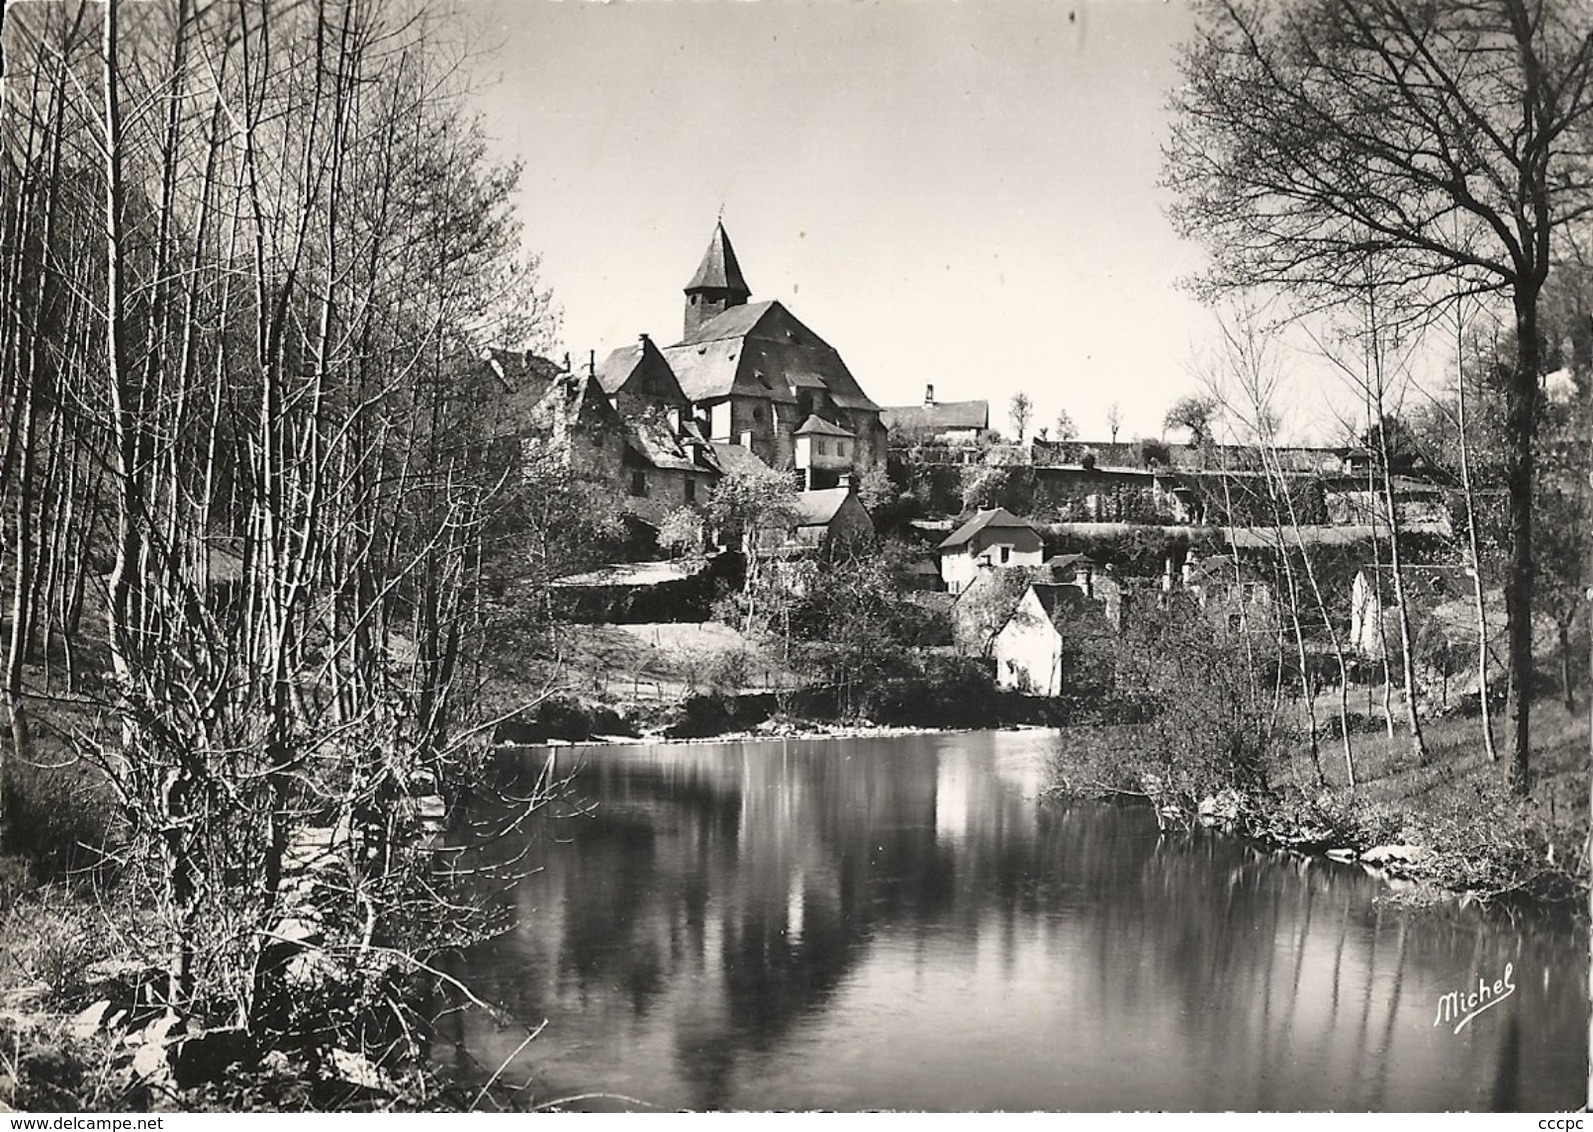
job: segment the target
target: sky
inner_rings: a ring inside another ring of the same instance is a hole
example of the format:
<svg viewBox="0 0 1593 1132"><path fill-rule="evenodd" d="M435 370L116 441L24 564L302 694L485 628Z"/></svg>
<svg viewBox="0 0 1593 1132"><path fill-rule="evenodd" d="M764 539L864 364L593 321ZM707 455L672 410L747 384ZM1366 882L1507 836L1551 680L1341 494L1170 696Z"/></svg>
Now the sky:
<svg viewBox="0 0 1593 1132"><path fill-rule="evenodd" d="M497 157L524 162L518 202L526 247L541 254L543 275L563 313L560 352L603 354L646 333L667 344L680 338L683 292L721 215L755 300L776 298L839 351L866 392L880 405L918 404L932 382L939 400L989 399L993 426L1009 431L1008 402L1020 388L1036 402L1031 432L1066 409L1086 439L1106 438L1109 406L1121 404L1124 438L1160 434L1167 406L1196 387L1195 364L1214 338L1212 316L1177 287L1204 262L1199 246L1179 240L1163 212L1169 199L1156 185L1179 44L1194 27L1189 0L468 0L462 6L494 53L478 62L477 104ZM1307 374L1288 431L1335 440Z"/></svg>

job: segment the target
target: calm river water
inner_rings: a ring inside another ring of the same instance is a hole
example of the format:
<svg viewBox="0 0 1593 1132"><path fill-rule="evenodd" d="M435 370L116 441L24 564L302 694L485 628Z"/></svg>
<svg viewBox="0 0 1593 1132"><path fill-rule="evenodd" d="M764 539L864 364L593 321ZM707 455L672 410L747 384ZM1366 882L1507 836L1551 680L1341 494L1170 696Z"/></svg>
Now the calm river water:
<svg viewBox="0 0 1593 1132"><path fill-rule="evenodd" d="M1586 1078L1586 953L1580 932L1464 911L1411 913L1376 899L1386 888L1356 867L1263 852L1217 835L1160 836L1147 810L1112 805L1038 805L1050 734L1028 731L839 740L568 748L556 752L561 771L578 762L575 808L543 814L516 834L540 869L513 890L514 930L469 957L467 974L479 992L548 1027L505 1072L509 1080L533 1079L537 1100L610 1093L573 1106L687 1109L1332 1110L1566 1109L1582 1105ZM524 1037L466 1013L457 1036L490 1072ZM1445 993L1474 991L1480 978L1516 989L1460 1028L1439 1018ZM528 774L548 753L526 750Z"/></svg>

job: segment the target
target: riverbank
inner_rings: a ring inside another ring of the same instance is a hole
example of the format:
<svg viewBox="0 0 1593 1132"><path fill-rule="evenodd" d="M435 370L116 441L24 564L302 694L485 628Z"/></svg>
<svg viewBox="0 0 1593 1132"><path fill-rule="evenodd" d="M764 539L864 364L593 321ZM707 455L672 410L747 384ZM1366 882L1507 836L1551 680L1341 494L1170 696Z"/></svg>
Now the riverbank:
<svg viewBox="0 0 1593 1132"><path fill-rule="evenodd" d="M1587 718L1544 700L1535 712L1534 783L1529 797L1511 792L1506 757L1494 763L1487 758L1477 718L1432 720L1426 728L1428 764L1418 765L1407 735L1399 729L1391 742L1383 729L1352 735L1356 786L1350 787L1341 739L1322 739L1319 752L1325 784L1319 781L1306 743L1281 748L1269 769L1266 788L1228 786L1195 793L1164 790L1159 782L1098 779L1081 770L1105 751L1134 751L1140 738L1134 728L1080 729L1064 736L1053 770L1052 794L1139 793L1156 805L1164 824L1213 826L1270 848L1293 850L1360 864L1403 882L1395 898L1414 905L1449 901L1539 905L1585 917L1589 890L1588 731Z"/></svg>

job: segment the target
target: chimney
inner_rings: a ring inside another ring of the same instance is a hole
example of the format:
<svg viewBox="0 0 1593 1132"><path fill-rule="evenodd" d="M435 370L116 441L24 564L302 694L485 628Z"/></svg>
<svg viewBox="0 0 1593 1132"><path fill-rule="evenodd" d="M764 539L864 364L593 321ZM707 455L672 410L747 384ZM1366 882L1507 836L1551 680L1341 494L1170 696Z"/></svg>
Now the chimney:
<svg viewBox="0 0 1593 1132"><path fill-rule="evenodd" d="M639 334L639 343L644 351L651 341L648 333L644 332Z"/></svg>
<svg viewBox="0 0 1593 1132"><path fill-rule="evenodd" d="M924 403L927 407L935 405L934 387L932 383L926 385L926 389Z"/></svg>
<svg viewBox="0 0 1593 1132"><path fill-rule="evenodd" d="M595 377L595 349L589 349L588 372L588 377Z"/></svg>
<svg viewBox="0 0 1593 1132"><path fill-rule="evenodd" d="M838 486L845 488L850 493L856 494L857 486L855 476L849 472L839 475Z"/></svg>
<svg viewBox="0 0 1593 1132"><path fill-rule="evenodd" d="M1081 561L1077 566L1074 582L1082 589L1086 596L1093 597L1093 571L1088 563Z"/></svg>

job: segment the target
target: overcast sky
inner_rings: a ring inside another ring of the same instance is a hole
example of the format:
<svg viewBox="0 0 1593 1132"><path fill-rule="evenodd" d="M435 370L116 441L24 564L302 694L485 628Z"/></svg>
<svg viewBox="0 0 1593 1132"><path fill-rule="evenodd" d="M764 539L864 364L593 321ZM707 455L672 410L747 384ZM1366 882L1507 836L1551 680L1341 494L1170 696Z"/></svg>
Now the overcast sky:
<svg viewBox="0 0 1593 1132"><path fill-rule="evenodd" d="M1195 386L1190 365L1211 334L1211 317L1174 285L1201 265L1200 251L1172 233L1156 183L1177 48L1194 23L1187 0L853 0L690 0L599 3L580 0L476 0L468 5L499 50L483 64L482 114L501 155L524 160L521 205L527 246L537 250L564 314L563 347L581 358L634 340L642 331L667 344L681 335L682 289L699 262L720 211L755 299L777 298L840 352L866 391L880 404L918 403L932 381L940 399L989 398L994 426L1008 428L1007 401L1021 387L1037 402L1036 427L1066 407L1086 438L1105 437L1108 406L1122 403L1125 437L1159 433L1167 404ZM1313 397L1297 398L1290 431L1310 431Z"/></svg>

